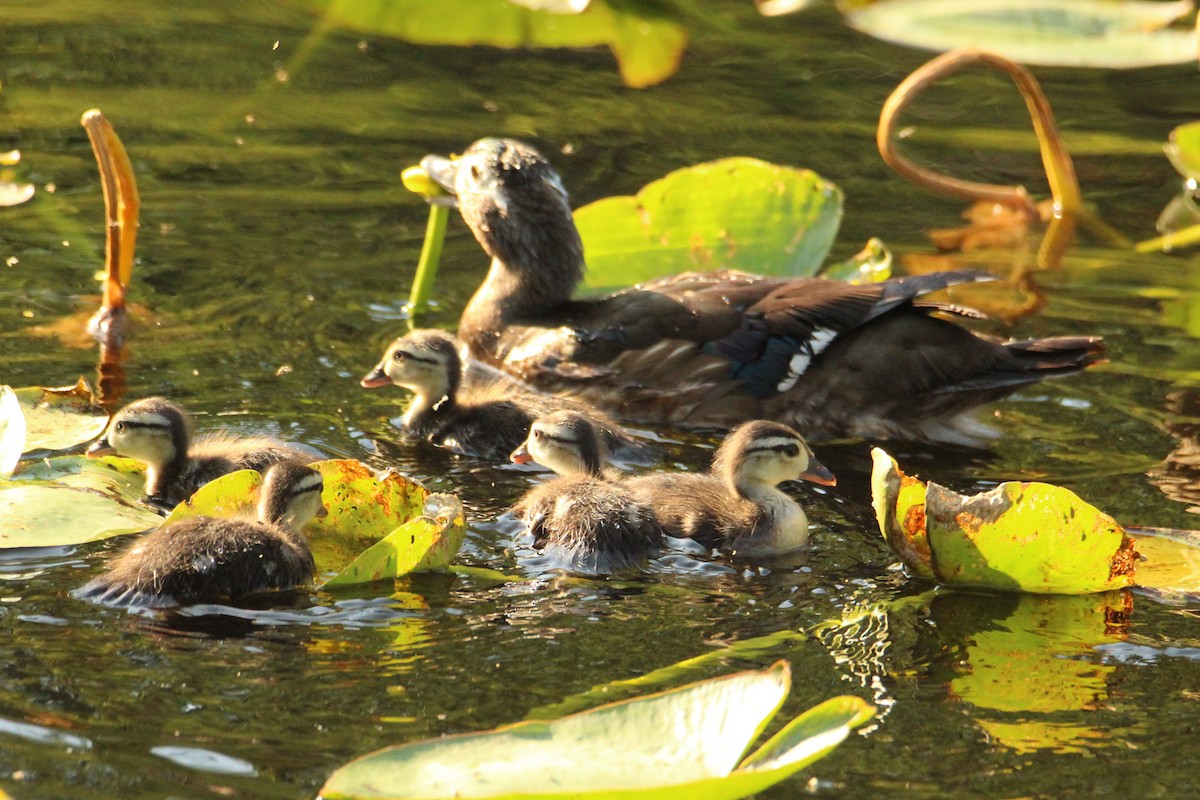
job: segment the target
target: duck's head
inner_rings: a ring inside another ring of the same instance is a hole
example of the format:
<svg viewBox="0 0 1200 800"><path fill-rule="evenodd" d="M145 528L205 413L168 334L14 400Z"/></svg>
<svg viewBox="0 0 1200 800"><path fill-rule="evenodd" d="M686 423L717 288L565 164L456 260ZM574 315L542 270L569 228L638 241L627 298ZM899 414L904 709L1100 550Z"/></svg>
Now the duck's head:
<svg viewBox="0 0 1200 800"><path fill-rule="evenodd" d="M296 463L282 462L272 466L266 473L260 491L258 510L258 520L279 525L298 532L312 519L326 517L327 511L322 501L323 478L320 472Z"/></svg>
<svg viewBox="0 0 1200 800"><path fill-rule="evenodd" d="M181 408L162 397L153 397L137 401L123 408L113 417L105 434L85 451L88 458L114 454L136 459L155 469L186 455L190 438L190 420Z"/></svg>
<svg viewBox="0 0 1200 800"><path fill-rule="evenodd" d="M728 435L718 450L714 459L713 472L745 495L747 487L775 486L785 481L800 479L831 486L837 484L834 475L816 459L805 440L793 429L783 424L764 420L757 420L741 424Z"/></svg>
<svg viewBox="0 0 1200 800"><path fill-rule="evenodd" d="M473 143L461 156L451 159L429 155L420 164L433 180L447 190L480 244L493 259L515 270L551 267L569 272L573 287L582 273L583 247L573 219L567 193L559 176L547 160L533 147L512 139L486 138Z"/></svg>
<svg viewBox="0 0 1200 800"><path fill-rule="evenodd" d="M526 441L511 454L511 460L515 463L522 464L534 461L561 475L600 475L603 467L603 458L599 435L595 426L586 415L573 411L557 411L541 417L532 424Z"/></svg>
<svg viewBox="0 0 1200 800"><path fill-rule="evenodd" d="M461 372L461 360L454 337L444 331L431 329L414 331L392 342L375 368L360 380L360 384L367 389L394 384L408 389L420 395L433 397L452 396L457 389Z"/></svg>

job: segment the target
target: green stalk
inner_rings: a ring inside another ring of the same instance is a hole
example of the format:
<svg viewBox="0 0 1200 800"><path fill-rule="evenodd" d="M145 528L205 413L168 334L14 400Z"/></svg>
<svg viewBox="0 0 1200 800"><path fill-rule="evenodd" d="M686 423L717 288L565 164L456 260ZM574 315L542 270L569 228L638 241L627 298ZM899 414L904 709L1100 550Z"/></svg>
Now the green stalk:
<svg viewBox="0 0 1200 800"><path fill-rule="evenodd" d="M424 241L409 299L410 320L423 314L426 308L440 260L450 209L445 205L431 204Z"/></svg>

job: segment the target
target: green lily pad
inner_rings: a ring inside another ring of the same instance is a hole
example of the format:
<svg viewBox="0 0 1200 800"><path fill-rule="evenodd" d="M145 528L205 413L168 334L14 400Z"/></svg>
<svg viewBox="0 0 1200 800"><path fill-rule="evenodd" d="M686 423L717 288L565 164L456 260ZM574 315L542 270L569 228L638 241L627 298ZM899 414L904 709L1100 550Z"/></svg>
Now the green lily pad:
<svg viewBox="0 0 1200 800"><path fill-rule="evenodd" d="M774 165L749 157L727 158L678 170L645 186L637 195L605 198L578 209L574 216L584 243L588 266L586 278L589 287L623 286L683 272L731 268L778 276L806 276L816 274L832 244L841 221L843 198L840 189L812 171Z"/></svg>
<svg viewBox="0 0 1200 800"><path fill-rule="evenodd" d="M878 448L873 449L872 498L883 535L913 572L945 584L1047 594L1088 594L1132 585L1138 556L1133 541L1117 522L1063 487L1034 482L1004 482L991 491L967 497L930 482L925 488L924 505L919 504L918 481L903 475L891 457ZM901 505L900 490L908 487L910 492Z"/></svg>
<svg viewBox="0 0 1200 800"><path fill-rule="evenodd" d="M825 755L873 715L873 708L862 699L847 696L832 699L801 715L738 766L738 759L776 713L790 689L790 669L784 661L767 670L746 672L691 684L654 695L611 704L550 722L528 721L487 732L441 738L380 750L336 770L320 791L323 798L425 798L614 798L670 800L689 798L738 798L763 790Z"/></svg>
<svg viewBox="0 0 1200 800"><path fill-rule="evenodd" d="M255 470L243 469L219 477L200 487L192 496L176 505L162 524L173 524L187 518L199 516L228 517L242 515L255 517L258 491L262 481L262 475Z"/></svg>
<svg viewBox="0 0 1200 800"><path fill-rule="evenodd" d="M433 494L428 497L421 516L406 523L362 553L339 573L324 584L326 588L351 585L398 577L409 573L443 568L449 565L461 546L465 533L465 521L461 503L456 496L446 494Z"/></svg>
<svg viewBox="0 0 1200 800"><path fill-rule="evenodd" d="M22 470L18 479L0 482L0 518L5 522L0 528L0 548L73 545L155 527L163 520L159 515L137 502L143 491L144 480L137 464L129 459L111 457L92 459L80 456L68 456L34 462Z"/></svg>
<svg viewBox="0 0 1200 800"><path fill-rule="evenodd" d="M25 451L42 450L61 450L73 447L95 438L103 432L108 422L109 415L96 404L94 395L85 380L81 377L74 386L56 388L34 387L18 389L16 393L24 412L27 428Z"/></svg>
<svg viewBox="0 0 1200 800"><path fill-rule="evenodd" d="M592 0L581 14L565 14L529 8L499 0L443 0L435 4L422 0L303 0L306 5L324 13L327 24L422 44L441 45L485 45L504 48L588 48L607 45L616 58L624 84L638 89L662 82L678 69L688 36L680 24L650 5Z"/></svg>
<svg viewBox="0 0 1200 800"><path fill-rule="evenodd" d="M1170 134L1165 150L1170 161L1181 175L1193 181L1200 181L1200 122L1192 122L1177 127Z"/></svg>
<svg viewBox="0 0 1200 800"><path fill-rule="evenodd" d="M1197 33L1192 29L1164 29L1168 24L1193 10L1192 1L1158 2L1091 0L991 0L985 3L965 3L960 0L880 0L868 4L858 0L840 0L840 6L850 25L876 38L904 45L938 51L966 48L982 49L1026 65L1131 68L1195 62L1197 55Z"/></svg>
<svg viewBox="0 0 1200 800"><path fill-rule="evenodd" d="M10 386L0 386L0 478L6 478L14 473L24 448L26 433L26 423L22 409L16 394Z"/></svg>

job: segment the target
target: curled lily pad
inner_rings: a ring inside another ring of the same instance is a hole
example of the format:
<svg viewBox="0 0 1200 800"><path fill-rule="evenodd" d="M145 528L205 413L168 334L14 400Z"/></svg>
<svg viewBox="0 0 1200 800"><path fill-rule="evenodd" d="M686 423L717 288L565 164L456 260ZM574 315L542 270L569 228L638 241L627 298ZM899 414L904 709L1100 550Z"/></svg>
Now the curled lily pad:
<svg viewBox="0 0 1200 800"><path fill-rule="evenodd" d="M26 466L15 480L0 481L0 518L5 522L0 528L0 547L39 547L77 544L155 527L163 520L160 516L137 502L143 491L144 480L139 465L128 459L110 457L92 459L81 456L67 456L39 461Z"/></svg>
<svg viewBox="0 0 1200 800"><path fill-rule="evenodd" d="M1028 65L1127 68L1189 63L1197 58L1197 33L1191 29L1165 29L1167 25L1193 10L1192 0L1162 2L1091 0L989 0L985 3L964 3L959 0L879 0L867 4L859 0L841 0L840 6L852 26L874 37L904 45L939 51L968 48L985 50Z"/></svg>
<svg viewBox="0 0 1200 800"><path fill-rule="evenodd" d="M784 661L772 667L694 683L662 693L611 704L549 722L528 721L487 732L441 738L380 750L336 770L320 791L323 798L424 798L613 798L738 798L763 790L828 753L874 714L871 705L856 697L836 697L800 716L739 764L739 758L777 712L790 688L790 669Z"/></svg>
<svg viewBox="0 0 1200 800"><path fill-rule="evenodd" d="M32 387L15 390L23 410L27 426L25 451L67 449L91 440L102 433L109 419L108 414L96 404L95 396L85 380L81 377L75 385L56 388Z"/></svg>
<svg viewBox="0 0 1200 800"><path fill-rule="evenodd" d="M878 522L885 538L911 571L944 584L1049 594L1088 594L1132 585L1138 555L1133 541L1116 521L1062 487L1036 482L1005 482L990 491L967 498L932 482L925 486L900 472L897 463L881 449L873 449L872 495Z"/></svg>
<svg viewBox="0 0 1200 800"><path fill-rule="evenodd" d="M26 423L22 409L16 394L10 386L0 386L0 478L11 476L14 472L24 449L26 434Z"/></svg>
<svg viewBox="0 0 1200 800"><path fill-rule="evenodd" d="M729 268L781 276L815 275L832 245L841 220L843 199L840 189L811 171L775 165L755 159L737 156L678 170L645 186L636 196L607 197L575 211L588 262L587 285L594 287L622 286L688 271L704 271Z"/></svg>

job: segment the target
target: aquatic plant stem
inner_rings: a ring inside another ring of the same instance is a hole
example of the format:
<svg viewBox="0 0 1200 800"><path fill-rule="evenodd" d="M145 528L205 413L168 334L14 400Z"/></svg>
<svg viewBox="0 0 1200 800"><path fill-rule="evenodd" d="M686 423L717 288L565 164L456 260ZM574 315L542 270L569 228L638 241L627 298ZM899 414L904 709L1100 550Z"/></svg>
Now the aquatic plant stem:
<svg viewBox="0 0 1200 800"><path fill-rule="evenodd" d="M1055 124L1050 106L1033 75L1018 64L996 54L970 49L952 51L936 58L916 70L895 89L883 106L877 131L877 146L885 163L912 182L931 190L972 201L986 200L1022 209L1036 217L1036 210L1024 187L981 183L950 177L919 166L898 153L894 146L894 135L900 113L929 85L968 66L980 64L1008 74L1025 100L1039 142L1044 166L1058 215L1074 215L1082 209L1082 198L1072 162Z"/></svg>
<svg viewBox="0 0 1200 800"><path fill-rule="evenodd" d="M439 264L450 210L447 206L434 203L430 207L425 236L409 299L410 323L425 311Z"/></svg>
<svg viewBox="0 0 1200 800"><path fill-rule="evenodd" d="M136 243L140 202L132 167L124 147L111 125L97 108L83 113L81 123L87 132L98 166L105 204L106 234L105 275L101 308L89 323L89 330L98 338L105 336L119 336L119 331L110 331L119 315L125 311L125 289L131 277L134 251Z"/></svg>

